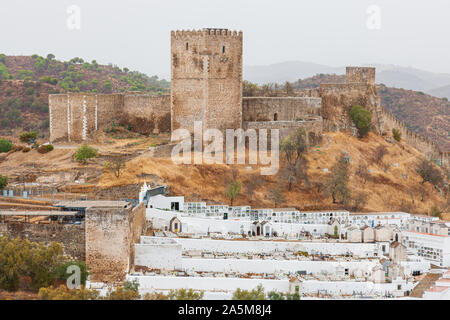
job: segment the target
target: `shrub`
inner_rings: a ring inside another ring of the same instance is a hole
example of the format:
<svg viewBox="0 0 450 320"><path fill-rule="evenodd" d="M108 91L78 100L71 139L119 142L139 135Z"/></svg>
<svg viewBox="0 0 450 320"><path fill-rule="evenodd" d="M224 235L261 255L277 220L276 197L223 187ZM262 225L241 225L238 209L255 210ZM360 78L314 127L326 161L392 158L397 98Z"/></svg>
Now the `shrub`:
<svg viewBox="0 0 450 320"><path fill-rule="evenodd" d="M49 145L51 144L47 145L40 145L37 149L38 152L42 154L43 154L47 153L53 150L54 149L53 145Z"/></svg>
<svg viewBox="0 0 450 320"><path fill-rule="evenodd" d="M437 186L442 185L444 182L444 178L439 169L430 161L424 158L420 160L419 161L416 166L416 171L422 179L421 185L422 184L426 182L430 182L432 185Z"/></svg>
<svg viewBox="0 0 450 320"><path fill-rule="evenodd" d="M109 80L107 80L103 82L102 88L105 94L106 93L111 93L112 91L112 82Z"/></svg>
<svg viewBox="0 0 450 320"><path fill-rule="evenodd" d="M12 145L11 141L6 140L4 139L0 139L0 153L3 153L8 152L12 149Z"/></svg>
<svg viewBox="0 0 450 320"><path fill-rule="evenodd" d="M98 151L95 149L87 145L83 145L77 149L77 151L74 156L75 160L82 163L86 164L88 159L94 158L98 156Z"/></svg>
<svg viewBox="0 0 450 320"><path fill-rule="evenodd" d="M26 143L31 143L35 142L35 141L37 137L37 132L35 131L31 131L29 132L23 132L19 137L20 141Z"/></svg>
<svg viewBox="0 0 450 320"><path fill-rule="evenodd" d="M204 291L201 291L197 292L192 289L188 289L181 288L183 289L171 290L170 289L169 296L169 300L200 300L202 299L204 295Z"/></svg>
<svg viewBox="0 0 450 320"><path fill-rule="evenodd" d="M366 136L370 130L371 120L371 113L360 105L356 105L351 108L350 113L351 118L355 125L358 130L359 136L361 138Z"/></svg>
<svg viewBox="0 0 450 320"><path fill-rule="evenodd" d="M402 141L401 140L401 135L402 137L401 131L395 128L393 128L392 131L393 138L398 142Z"/></svg>
<svg viewBox="0 0 450 320"><path fill-rule="evenodd" d="M89 273L86 265L85 262L81 261L70 261L65 263L64 263L57 266L54 272L54 278L58 280L62 280L67 281L67 279L73 274L67 271L70 266L77 266L80 270L80 284L84 286L88 277Z"/></svg>
<svg viewBox="0 0 450 320"><path fill-rule="evenodd" d="M8 184L8 178L5 176L0 175L0 190L4 189Z"/></svg>
<svg viewBox="0 0 450 320"><path fill-rule="evenodd" d="M22 149L22 152L25 153L29 152L31 149L28 147L26 147Z"/></svg>
<svg viewBox="0 0 450 320"><path fill-rule="evenodd" d="M19 278L22 276L29 277L31 280L30 284L32 289L38 289L52 284L54 280L53 273L56 267L65 260L63 253L63 247L61 243L51 242L50 244L31 242L27 240L15 239L8 239L8 237L0 237L0 288L15 292L19 287Z"/></svg>
<svg viewBox="0 0 450 320"><path fill-rule="evenodd" d="M233 293L232 300L265 300L265 296L264 289L261 284L254 289L250 291L246 290L242 290L239 288Z"/></svg>
<svg viewBox="0 0 450 320"><path fill-rule="evenodd" d="M47 75L48 76L41 76L43 77L39 78L39 82L44 83L53 84L51 85L56 85L58 83L58 79L52 77Z"/></svg>

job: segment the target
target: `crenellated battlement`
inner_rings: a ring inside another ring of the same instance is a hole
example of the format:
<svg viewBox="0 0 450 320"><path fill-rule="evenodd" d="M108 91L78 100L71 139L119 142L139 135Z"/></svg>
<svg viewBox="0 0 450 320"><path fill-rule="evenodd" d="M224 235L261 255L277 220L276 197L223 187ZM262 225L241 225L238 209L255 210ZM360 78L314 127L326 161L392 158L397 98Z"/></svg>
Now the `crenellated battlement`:
<svg viewBox="0 0 450 320"><path fill-rule="evenodd" d="M198 30L181 30L171 31L171 37L177 39L193 38L200 37L221 37L241 39L243 35L242 31L233 31L228 29L212 28L206 28Z"/></svg>
<svg viewBox="0 0 450 320"><path fill-rule="evenodd" d="M435 161L438 160L441 166L445 167L449 167L449 152L443 152L437 144L429 139L414 132L408 129L406 125L401 121L396 118L392 113L383 107L381 109L383 125L383 129L386 133L390 132L394 128L398 129L402 134L402 139L409 145L413 147L423 153L427 158Z"/></svg>

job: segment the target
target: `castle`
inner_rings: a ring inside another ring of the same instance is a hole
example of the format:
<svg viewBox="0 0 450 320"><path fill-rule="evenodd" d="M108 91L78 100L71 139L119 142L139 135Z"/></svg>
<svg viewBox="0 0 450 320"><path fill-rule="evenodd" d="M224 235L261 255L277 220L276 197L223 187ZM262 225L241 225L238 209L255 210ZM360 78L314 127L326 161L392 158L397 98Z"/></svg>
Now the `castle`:
<svg viewBox="0 0 450 320"><path fill-rule="evenodd" d="M307 134L308 140L321 136L323 131L350 131L356 134L356 130L349 116L349 109L357 103L372 113L372 129L380 134L389 134L393 128L399 129L405 142L423 152L427 157L438 161L443 165L449 165L449 152L443 152L432 142L411 132L388 112L382 108L375 83L375 68L365 67L346 67L346 83L321 84L319 88L295 92L295 97L242 97L242 55L243 33L226 29L207 28L202 30L171 31L171 86L170 95L154 96L146 94L127 93L119 94L94 94L78 93L56 94L49 95L50 142L67 141L81 142L90 140L97 130L106 130L115 124L127 125L136 128L143 134L173 131L179 128L186 129L193 133L194 121L203 121L203 128L228 129L280 129L280 139L302 126Z"/></svg>

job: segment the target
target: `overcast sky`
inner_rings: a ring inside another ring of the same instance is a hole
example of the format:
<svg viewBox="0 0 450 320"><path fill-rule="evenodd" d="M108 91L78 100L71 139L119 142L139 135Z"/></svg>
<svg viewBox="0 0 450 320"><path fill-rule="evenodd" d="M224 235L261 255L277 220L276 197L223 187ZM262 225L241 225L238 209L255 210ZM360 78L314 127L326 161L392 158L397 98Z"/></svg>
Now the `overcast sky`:
<svg viewBox="0 0 450 320"><path fill-rule="evenodd" d="M409 66L437 72L450 73L450 0L307 0L229 0L225 1L213 0L107 0L17 0L11 1L1 0L0 5L0 51L9 55L55 54L58 59L65 60L77 56L89 61L94 59L103 64L111 63L150 74L155 74L166 77L170 74L170 31L178 29L200 29L204 27L216 27L244 31L244 65L262 65L295 60L337 66L379 63ZM75 5L80 9L80 29L76 28L74 14L67 13L69 7Z"/></svg>

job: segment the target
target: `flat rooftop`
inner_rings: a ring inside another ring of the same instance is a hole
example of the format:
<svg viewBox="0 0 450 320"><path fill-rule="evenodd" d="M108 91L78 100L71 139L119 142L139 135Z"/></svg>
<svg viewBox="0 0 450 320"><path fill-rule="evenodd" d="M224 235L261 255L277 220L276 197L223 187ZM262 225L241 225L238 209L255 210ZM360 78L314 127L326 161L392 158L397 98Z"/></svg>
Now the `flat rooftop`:
<svg viewBox="0 0 450 320"><path fill-rule="evenodd" d="M58 202L54 204L55 207L76 208L80 208L84 209L89 208L109 208L107 207L116 208L123 208L127 207L130 203L126 201L121 201L99 200L95 200L91 201L88 200L84 201L64 201Z"/></svg>
<svg viewBox="0 0 450 320"><path fill-rule="evenodd" d="M403 212L366 212L368 213L360 212L351 212L350 214L351 216L364 215L395 215L399 214L404 215L410 215L409 213Z"/></svg>
<svg viewBox="0 0 450 320"><path fill-rule="evenodd" d="M73 216L77 214L79 212L73 211L22 211L8 211L0 210L0 216Z"/></svg>

